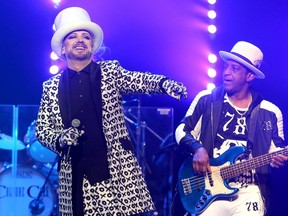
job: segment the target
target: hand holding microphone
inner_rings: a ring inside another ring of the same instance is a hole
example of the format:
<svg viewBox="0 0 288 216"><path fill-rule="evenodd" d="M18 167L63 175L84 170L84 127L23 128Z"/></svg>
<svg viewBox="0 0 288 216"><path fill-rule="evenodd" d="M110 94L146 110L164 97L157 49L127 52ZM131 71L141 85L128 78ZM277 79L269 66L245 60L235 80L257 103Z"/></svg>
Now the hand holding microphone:
<svg viewBox="0 0 288 216"><path fill-rule="evenodd" d="M80 120L78 119L73 119L71 124L72 126L66 129L64 129L60 136L59 140L59 144L61 148L66 148L68 145L69 149L71 146L75 146L79 144L78 142L78 138L84 134L84 132L83 130L79 130L78 128L80 125Z"/></svg>
<svg viewBox="0 0 288 216"><path fill-rule="evenodd" d="M68 150L66 156L66 161L70 156L70 152L71 146L75 146L79 144L78 142L78 138L84 134L84 130L79 130L78 128L81 124L79 119L73 119L71 123L71 127L67 129L64 129L61 134L59 139L59 143L60 147L64 149L68 147ZM47 183L48 178L47 178L38 195L37 198L32 200L29 205L30 210L33 215L39 215L44 211L45 207L44 203L41 199L45 188L45 184Z"/></svg>

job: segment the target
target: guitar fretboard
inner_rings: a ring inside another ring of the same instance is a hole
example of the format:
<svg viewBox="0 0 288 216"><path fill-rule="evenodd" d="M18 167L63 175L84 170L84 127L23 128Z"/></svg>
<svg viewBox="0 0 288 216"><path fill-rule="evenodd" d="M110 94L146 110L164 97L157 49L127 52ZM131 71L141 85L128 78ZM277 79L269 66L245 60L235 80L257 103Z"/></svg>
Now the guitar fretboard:
<svg viewBox="0 0 288 216"><path fill-rule="evenodd" d="M259 156L240 163L238 163L225 167L221 168L220 171L221 177L224 179L229 179L237 176L241 174L254 169L270 163L271 163L273 156L279 155L280 154L288 156L288 149L286 148L285 148L278 151Z"/></svg>

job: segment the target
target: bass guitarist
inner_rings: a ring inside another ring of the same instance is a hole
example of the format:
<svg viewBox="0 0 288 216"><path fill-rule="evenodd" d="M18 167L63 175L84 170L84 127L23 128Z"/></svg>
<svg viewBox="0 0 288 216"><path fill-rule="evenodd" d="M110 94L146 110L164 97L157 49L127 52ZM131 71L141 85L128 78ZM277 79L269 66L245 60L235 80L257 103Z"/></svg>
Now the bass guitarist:
<svg viewBox="0 0 288 216"><path fill-rule="evenodd" d="M274 152L285 147L284 138L282 112L277 106L261 97L251 86L254 78L264 79L265 75L258 69L263 59L263 52L253 44L243 41L238 41L229 52L222 51L218 52L224 62L223 75L223 85L212 90L201 91L194 99L181 123L177 128L175 133L177 143L186 151L193 156L189 165L193 174L188 178L179 179L180 198L184 207L191 215L212 216L263 216L269 207L269 176L272 167L282 167L288 158L286 153L269 155L270 152ZM222 165L230 161L229 165L244 163L251 159L267 154L268 163L259 167L252 165L244 172L230 178L226 179L222 170L216 169L217 175L213 176L214 168L212 169L211 159ZM230 153L229 149L237 148L239 145L244 151L239 154ZM218 191L219 177L222 182L226 191ZM200 175L204 178L203 182L196 180Z"/></svg>

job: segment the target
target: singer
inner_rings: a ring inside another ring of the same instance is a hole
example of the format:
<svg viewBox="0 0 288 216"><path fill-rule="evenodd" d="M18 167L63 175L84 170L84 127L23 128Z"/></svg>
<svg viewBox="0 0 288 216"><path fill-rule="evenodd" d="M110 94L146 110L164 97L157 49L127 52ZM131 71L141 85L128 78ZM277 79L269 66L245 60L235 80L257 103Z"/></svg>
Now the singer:
<svg viewBox="0 0 288 216"><path fill-rule="evenodd" d="M59 154L59 205L60 215L72 216L91 215L137 215L154 210L154 205L136 158L133 152L133 148L125 122L122 104L122 94L166 94L179 100L187 95L186 87L181 83L170 79L162 75L153 74L149 72L130 71L123 68L118 61L98 60L97 51L102 48L103 34L101 27L90 20L89 14L83 9L78 7L72 7L63 10L56 17L54 22L56 29L51 41L51 47L58 57L67 63L67 68L43 83L43 91L36 126L36 135L39 141L46 147ZM72 121L78 121L77 126Z"/></svg>

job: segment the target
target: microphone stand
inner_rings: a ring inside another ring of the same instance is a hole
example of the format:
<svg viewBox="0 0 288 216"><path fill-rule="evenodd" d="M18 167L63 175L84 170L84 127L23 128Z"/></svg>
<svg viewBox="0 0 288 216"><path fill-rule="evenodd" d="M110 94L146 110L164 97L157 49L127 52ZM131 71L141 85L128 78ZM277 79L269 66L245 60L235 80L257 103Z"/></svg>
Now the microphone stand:
<svg viewBox="0 0 288 216"><path fill-rule="evenodd" d="M32 200L29 205L30 210L33 215L38 215L42 213L44 211L45 207L45 206L42 200L40 200L45 189L45 187L55 166L58 160L59 157L58 154L54 161L46 178L44 183L41 188L36 199Z"/></svg>

